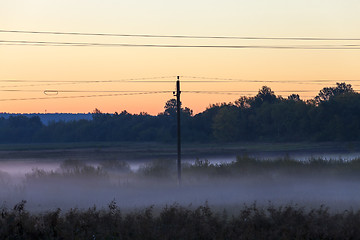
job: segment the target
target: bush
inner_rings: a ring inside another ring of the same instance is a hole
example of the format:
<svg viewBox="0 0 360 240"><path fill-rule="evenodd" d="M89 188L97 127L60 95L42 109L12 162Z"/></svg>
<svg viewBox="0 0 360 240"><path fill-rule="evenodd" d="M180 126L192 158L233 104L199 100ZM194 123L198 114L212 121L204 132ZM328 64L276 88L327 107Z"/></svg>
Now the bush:
<svg viewBox="0 0 360 240"><path fill-rule="evenodd" d="M0 221L0 239L128 239L231 239L357 239L360 234L360 212L351 210L333 214L324 206L306 211L305 209L296 205L289 205L276 207L272 205L265 207L259 207L255 204L245 205L240 209L239 214L230 216L225 211L222 215L212 210L207 203L194 209L182 207L176 204L164 207L158 214L154 214L153 207L124 214L120 211L114 200L108 205L108 209L97 209L95 206L86 210L72 209L62 214L60 209L43 213L29 213L25 208L26 201L22 201L9 210L3 206L0 210L1 214Z"/></svg>

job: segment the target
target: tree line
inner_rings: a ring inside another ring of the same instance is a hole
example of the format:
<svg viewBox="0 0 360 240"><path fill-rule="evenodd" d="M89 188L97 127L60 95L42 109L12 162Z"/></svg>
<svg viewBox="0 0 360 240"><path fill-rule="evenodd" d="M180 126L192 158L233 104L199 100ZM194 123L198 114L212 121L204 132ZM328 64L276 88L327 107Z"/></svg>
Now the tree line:
<svg viewBox="0 0 360 240"><path fill-rule="evenodd" d="M191 109L185 107L181 108L182 122L182 136L184 141L203 142L266 141L360 141L360 94L354 91L350 84L342 83L337 83L335 87L324 87L315 98L304 101L296 94L292 94L286 98L276 95L268 86L263 86L254 97L241 97L234 102L213 104L204 111L194 115ZM103 113L97 109L93 110L93 120L84 120L52 122L44 126L39 117L13 116L6 119L0 117L0 143L56 142L116 141L152 141L163 142L176 141L176 99L170 99L165 103L164 111L155 116L145 113L131 114L126 111L113 114Z"/></svg>

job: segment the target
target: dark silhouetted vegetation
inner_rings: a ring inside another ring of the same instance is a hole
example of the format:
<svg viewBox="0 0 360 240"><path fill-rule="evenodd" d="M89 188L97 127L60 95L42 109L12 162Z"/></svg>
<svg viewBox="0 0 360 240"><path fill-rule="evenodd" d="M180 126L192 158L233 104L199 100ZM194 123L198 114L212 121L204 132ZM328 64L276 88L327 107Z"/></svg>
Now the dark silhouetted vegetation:
<svg viewBox="0 0 360 240"><path fill-rule="evenodd" d="M360 179L360 158L349 161L341 159L336 160L320 158L312 158L302 161L295 160L288 157L273 159L259 159L246 155L236 157L236 161L225 163L211 163L206 159L196 159L193 164L185 163L182 166L183 175L185 184L195 178L200 181L211 179L215 180L220 178L233 179L239 179L254 176L260 179L276 180L284 177L304 179L311 177L329 179L333 178L338 179L349 179L351 180ZM167 159L161 159L142 164L136 172L131 170L128 163L114 160L110 161L105 161L98 166L93 166L77 160L67 160L63 162L57 170L46 171L42 169L33 169L31 173L26 174L26 183L41 182L56 180L64 180L69 182L84 179L86 183L90 182L95 183L108 182L111 178L120 181L126 179L127 183L132 180L145 180L155 179L169 183L176 182L176 174L177 170L175 160ZM8 178L3 174L3 182Z"/></svg>
<svg viewBox="0 0 360 240"><path fill-rule="evenodd" d="M270 204L266 207L259 207L255 204L243 207L234 213L224 211L220 213L210 208L208 204L193 209L180 206L176 204L164 207L160 212L156 213L152 207L124 214L112 200L107 209L99 209L93 207L86 210L72 209L64 213L59 209L42 213L31 213L26 210L26 201L22 201L10 209L2 206L0 220L0 239L132 239L160 239L267 239L358 239L360 232L359 226L360 222L360 212L351 210L338 213L330 213L329 209L323 206L316 209L307 210L295 205L290 205L275 207Z"/></svg>
<svg viewBox="0 0 360 240"><path fill-rule="evenodd" d="M201 160L197 159L194 164L183 167L184 176L187 177L196 176L201 179L202 177L207 176L212 178L222 177L227 178L236 177L245 178L249 176L256 176L259 178L264 178L270 180L280 179L285 176L290 178L294 177L307 178L312 176L323 177L327 177L339 179L343 178L354 179L359 179L360 175L360 158L349 161L341 159L336 160L320 158L311 158L305 161L298 161L288 157L273 159L259 159L245 155L236 157L236 161L229 163L219 163L213 164L206 160Z"/></svg>
<svg viewBox="0 0 360 240"><path fill-rule="evenodd" d="M255 97L241 97L233 103L214 104L199 114L193 115L192 110L186 107L182 109L182 135L185 142L203 142L268 141L360 141L360 94L354 91L350 85L345 83L337 83L336 87L324 87L313 100L302 101L298 94L292 94L287 98L277 96L270 88L265 86L261 88ZM167 142L176 141L176 99L171 99L165 103L164 111L155 117L146 113L132 114L125 111L113 114L105 114L97 109L93 112L93 120L87 120L51 122L46 125L42 124L39 117L12 116L7 119L0 117L0 143L67 142L89 142L142 141Z"/></svg>
<svg viewBox="0 0 360 240"><path fill-rule="evenodd" d="M360 210L332 210L323 206L316 208L311 205L304 208L298 205L283 205L279 203L243 205L243 201L232 205L217 204L211 205L207 204L190 206L177 204L169 205L161 204L146 208L120 208L113 199L105 208L72 208L67 210L55 209L47 211L27 211L26 201L22 201L11 207L5 202L0 208L0 239L198 239L357 239L360 233ZM357 186L360 174L360 160L347 161L343 160L310 159L306 161L296 161L286 157L273 160L261 160L244 155L229 163L213 164L206 160L197 159L194 164L183 166L183 187L176 189L176 176L175 161L159 160L145 165L136 172L131 172L127 164L121 161L109 160L98 166L93 166L77 160L65 160L57 171L45 171L36 169L24 179L25 189L35 185L44 185L40 198L46 198L49 189L64 186L68 194L70 186L78 185L77 190L88 187L98 194L105 193L100 190L108 187L116 182L116 186L110 191L121 191L131 195L136 199L140 191L150 191L144 197L170 190L163 185L167 184L172 190L169 194L186 189L181 194L191 193L194 186L196 191L209 187L212 194L220 194L215 190L233 184L231 190L242 194L258 185L266 187L285 184L293 180L289 185L291 189L305 181L312 185L317 184L323 188L346 178L357 181L345 181L346 185L351 182L354 184L348 188ZM335 180L327 184L313 182L312 177L325 182L331 179ZM243 189L247 184L246 178L252 182L249 188ZM118 197L119 204L127 200ZM101 195L91 194L94 199ZM127 181L121 181L125 175ZM131 191L137 187L139 191Z"/></svg>

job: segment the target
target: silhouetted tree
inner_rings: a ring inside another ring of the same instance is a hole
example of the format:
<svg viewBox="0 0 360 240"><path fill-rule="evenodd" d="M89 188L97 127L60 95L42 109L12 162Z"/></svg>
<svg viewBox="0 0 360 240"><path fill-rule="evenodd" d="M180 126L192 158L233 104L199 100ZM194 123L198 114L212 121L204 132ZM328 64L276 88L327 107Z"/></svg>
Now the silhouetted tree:
<svg viewBox="0 0 360 240"><path fill-rule="evenodd" d="M257 107L261 106L265 102L270 104L274 103L277 99L276 95L274 93L271 89L272 88L266 87L268 86L263 86L259 91L257 95L254 98L252 103L251 104L252 107Z"/></svg>
<svg viewBox="0 0 360 240"><path fill-rule="evenodd" d="M327 101L332 97L340 95L346 93L350 93L354 92L353 88L352 88L351 84L341 83L336 83L337 86L335 87L327 87L323 88L315 98L316 103L321 103L319 102Z"/></svg>
<svg viewBox="0 0 360 240"><path fill-rule="evenodd" d="M250 98L245 96L241 96L238 100L235 101L235 106L236 106L243 109L250 108L251 106L251 102L254 101L254 98Z"/></svg>
<svg viewBox="0 0 360 240"><path fill-rule="evenodd" d="M171 99L169 100L165 103L164 110L165 108L164 112L164 115L171 116L175 116L177 111L177 100L175 99Z"/></svg>
<svg viewBox="0 0 360 240"><path fill-rule="evenodd" d="M164 109L165 109L163 114L167 116L176 116L177 110L177 100L175 99L169 99L165 104ZM181 110L182 115L189 117L193 115L193 111L187 107L183 108L181 103L180 102Z"/></svg>
<svg viewBox="0 0 360 240"><path fill-rule="evenodd" d="M356 141L360 140L360 95L353 90L350 84L342 83L337 83L336 87L323 88L315 99L305 101L301 100L298 94L292 94L285 99L276 95L270 88L265 86L261 88L255 97L241 97L233 103L213 104L204 111L193 116L192 110L186 107L181 107L183 139L187 141L202 141L206 142L217 141L297 141ZM176 99L170 99L165 103L164 111L156 116L152 116L146 113L132 114L125 111L113 114L103 113L97 108L92 112L93 120L87 120L51 122L44 126L39 117L14 116L7 119L0 116L0 143L32 142L59 142L94 141L176 141L176 112L177 108Z"/></svg>
<svg viewBox="0 0 360 240"><path fill-rule="evenodd" d="M92 116L94 120L99 121L103 120L103 118L104 114L97 108L95 108L92 113Z"/></svg>
<svg viewBox="0 0 360 240"><path fill-rule="evenodd" d="M240 112L238 110L235 106L227 105L229 106L224 106L220 108L220 109L214 117L212 127L214 136L218 140L227 142L231 141L235 141L238 139L240 126L239 123Z"/></svg>
<svg viewBox="0 0 360 240"><path fill-rule="evenodd" d="M288 100L292 101L296 101L297 102L301 101L300 96L297 94L292 94L288 96Z"/></svg>

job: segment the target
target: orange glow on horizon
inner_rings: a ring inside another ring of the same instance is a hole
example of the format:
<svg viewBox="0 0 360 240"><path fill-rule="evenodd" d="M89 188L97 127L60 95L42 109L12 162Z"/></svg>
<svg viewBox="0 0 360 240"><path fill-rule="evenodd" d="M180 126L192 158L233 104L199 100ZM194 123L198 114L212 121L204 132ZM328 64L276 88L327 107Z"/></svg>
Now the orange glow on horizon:
<svg viewBox="0 0 360 240"><path fill-rule="evenodd" d="M60 90L89 91L76 93L59 93L58 97L103 94L90 91L169 91L161 94L88 98L15 101L0 101L0 112L28 113L33 112L91 112L95 107L105 112L120 112L124 110L132 113L147 112L154 115L162 112L165 102L173 97L171 92L175 89L176 75L189 76L229 78L249 80L260 80L265 82L210 83L206 80L202 83L186 83L187 78L182 76L183 104L198 113L204 110L211 104L234 101L241 95L254 95L264 85L269 86L278 95L288 96L291 91L304 90L298 94L304 99L313 98L323 87L334 86L337 81L358 80L349 82L356 90L360 88L359 65L360 67L359 49L334 50L274 49L167 48L121 47L13 46L0 45L0 99L36 98L51 97L43 94L45 90ZM136 3L130 0L105 2L93 1L86 1L86 9L83 1L55 1L37 0L21 3L11 0L2 0L0 4L0 15L1 29L76 32L183 35L286 37L334 37L359 38L358 29L360 2L351 0L347 1L330 1L326 0L290 2L286 0L266 1L214 1L210 4L204 1L188 1L174 2L162 0L152 2L141 0ZM0 33L0 40L18 40L72 42L88 42L150 44L211 45L318 45L325 46L330 44L343 45L349 44L360 45L360 41L312 41L240 40L133 38L129 37L74 36ZM54 84L54 81L74 81L117 80L132 78L145 78L157 76L174 76L169 83L114 83ZM184 92L184 91L249 91L233 95L197 94ZM294 81L312 81L315 80L334 80L330 82L315 84L298 84ZM3 80L28 80L29 84L21 83L8 83ZM33 80L43 80L52 85L33 84ZM272 80L284 81L284 83L271 83ZM3 90L25 90L14 92Z"/></svg>

